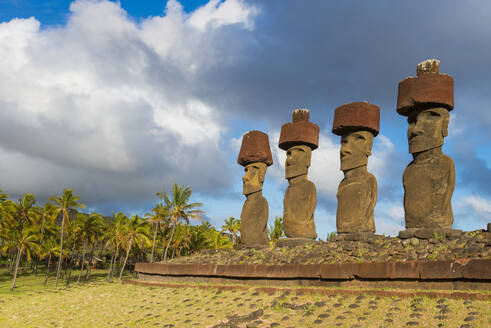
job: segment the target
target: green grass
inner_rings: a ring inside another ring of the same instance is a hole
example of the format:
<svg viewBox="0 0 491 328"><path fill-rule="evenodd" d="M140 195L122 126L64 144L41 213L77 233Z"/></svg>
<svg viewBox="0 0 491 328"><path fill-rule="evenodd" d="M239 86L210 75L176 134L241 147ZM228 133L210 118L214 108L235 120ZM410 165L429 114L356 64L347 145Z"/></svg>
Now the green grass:
<svg viewBox="0 0 491 328"><path fill-rule="evenodd" d="M21 295L29 292L33 292L43 290L54 287L56 278L55 276L56 272L51 272L46 286L43 285L45 278L45 267L39 267L38 274L36 277L29 268L19 268L16 282L16 286L13 292L10 292L10 289L12 281L12 275L8 273L7 269L3 268L0 268L0 297L11 295ZM103 280L107 274L107 270L96 270L91 270L90 282ZM74 269L71 276L71 284L77 280L79 271ZM60 279L59 285L63 286L64 284ZM81 280L83 280L85 272L84 270Z"/></svg>
<svg viewBox="0 0 491 328"><path fill-rule="evenodd" d="M278 323L280 327L391 327L403 327L410 321L418 321L421 327L456 327L468 323L475 327L491 327L491 301L475 301L465 303L461 300L445 299L441 301L426 297L407 298L389 297L377 297L366 294L361 297L339 293L328 297L318 294L296 294L294 290L288 294L281 291L271 294L256 291L254 286L247 290L235 290L199 289L200 284L190 283L184 288L145 287L121 284L116 278L112 284L104 281L106 272L97 270L90 282L78 284L73 281L69 287L62 284L59 288L53 288L54 278L48 287L41 286L45 275L35 276L24 272L19 278L19 287L13 293L9 293L10 279L2 270L0 276L0 327L164 327L169 324L179 327L208 327L227 321L227 316L248 314L257 309L263 309L264 313L256 323L256 327L270 327L272 323ZM419 298L420 318L410 317L415 313L411 304ZM445 314L445 318L438 319L441 304L446 304L449 313ZM463 321L471 315L476 318L469 322ZM78 274L74 270L72 277L75 281ZM238 327L246 327L244 323Z"/></svg>

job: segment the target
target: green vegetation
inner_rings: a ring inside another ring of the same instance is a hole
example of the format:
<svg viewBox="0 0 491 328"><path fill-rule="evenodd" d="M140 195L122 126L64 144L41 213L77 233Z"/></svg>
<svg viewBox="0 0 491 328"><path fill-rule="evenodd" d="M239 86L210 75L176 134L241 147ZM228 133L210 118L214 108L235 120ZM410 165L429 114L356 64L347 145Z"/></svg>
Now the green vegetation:
<svg viewBox="0 0 491 328"><path fill-rule="evenodd" d="M225 220L225 224L222 227L222 231L228 231L232 236L232 244L234 247L237 243L237 234L239 233L241 226L241 221L240 219L236 219L233 217L228 218L230 219Z"/></svg>
<svg viewBox="0 0 491 328"><path fill-rule="evenodd" d="M268 235L269 233L269 238L272 243L276 243L280 238L286 237L284 233L283 225L283 221L282 217L275 217L275 219L273 225L270 225L269 228Z"/></svg>
<svg viewBox="0 0 491 328"><path fill-rule="evenodd" d="M189 201L192 192L190 188L173 184L170 196L164 189L156 194L158 200L151 212L144 217L134 214L129 216L122 212L115 213L110 217L104 217L98 213L86 213L81 210L86 207L71 189L64 189L61 195L49 198L50 202L37 207L35 196L29 193L14 201L0 190L0 270L3 266L7 270L2 277L3 281L8 277L11 292L25 278L27 273L33 273L35 277L44 280L42 285L50 286L54 274L56 288L61 283L68 286L73 281L81 282L90 280L93 269L106 269L106 280L111 281L116 274L121 278L127 268L132 268L136 261L155 261L160 255L160 260L173 259L178 256L191 254L207 249L232 248L232 242L237 239L237 220L233 219L227 229L232 235L215 230L207 221L195 226L190 226L190 219L202 219L201 203L193 203ZM42 267L43 277L38 277Z"/></svg>

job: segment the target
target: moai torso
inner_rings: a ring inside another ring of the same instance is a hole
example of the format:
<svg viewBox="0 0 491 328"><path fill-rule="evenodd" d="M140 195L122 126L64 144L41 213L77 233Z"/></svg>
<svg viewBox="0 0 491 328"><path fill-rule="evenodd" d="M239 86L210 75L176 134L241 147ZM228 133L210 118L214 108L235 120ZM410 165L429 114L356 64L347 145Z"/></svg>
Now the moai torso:
<svg viewBox="0 0 491 328"><path fill-rule="evenodd" d="M338 202L336 218L337 230L338 233L371 232L375 232L374 215L374 209L377 197L377 182L375 176L365 171L363 174L350 177L345 177L341 182L338 188L337 197Z"/></svg>
<svg viewBox="0 0 491 328"><path fill-rule="evenodd" d="M300 176L289 180L289 186L286 191L284 199L284 215L283 213L284 229L285 235L289 238L302 238L315 239L317 236L315 229L314 216L314 212L316 205L316 190L315 185L304 176Z"/></svg>
<svg viewBox="0 0 491 328"><path fill-rule="evenodd" d="M405 189L404 201L406 228L446 228L451 229L453 222L453 216L451 203L451 199L455 183L455 170L452 158L440 153L423 160L415 160L409 164L404 172L403 179L404 191Z"/></svg>
<svg viewBox="0 0 491 328"><path fill-rule="evenodd" d="M267 232L268 210L268 201L263 197L261 192L257 192L247 196L247 198L243 206L241 214L241 227L240 231L241 237L241 243L245 245L268 245L269 241Z"/></svg>

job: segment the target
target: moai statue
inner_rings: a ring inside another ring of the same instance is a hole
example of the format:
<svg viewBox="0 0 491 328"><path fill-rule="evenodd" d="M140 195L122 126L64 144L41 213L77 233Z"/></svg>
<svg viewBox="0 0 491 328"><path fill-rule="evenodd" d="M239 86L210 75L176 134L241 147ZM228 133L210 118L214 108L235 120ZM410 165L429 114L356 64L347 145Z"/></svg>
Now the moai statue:
<svg viewBox="0 0 491 328"><path fill-rule="evenodd" d="M442 146L448 133L449 113L454 107L454 82L451 76L439 73L439 61L433 59L424 61L417 66L417 76L404 79L399 84L397 110L399 114L407 117L409 126L407 131L409 150L413 157L413 161L406 168L403 175L405 220L407 229L420 228L435 228L452 229L453 219L451 200L455 184L455 171L454 164L451 158L442 153Z"/></svg>
<svg viewBox="0 0 491 328"><path fill-rule="evenodd" d="M241 237L241 245L246 246L265 246L269 245L269 241L267 232L268 210L268 203L262 194L263 184L267 167L273 164L268 135L260 131L254 130L246 133L243 137L238 159L238 163L245 167L245 174L242 179L243 181L243 193L246 197L241 214L241 227L240 231Z"/></svg>
<svg viewBox="0 0 491 328"><path fill-rule="evenodd" d="M281 129L279 147L287 152L287 156L285 164L285 176L289 183L284 198L284 206L283 219L285 235L289 238L294 238L315 239L317 235L315 230L314 215L316 204L316 189L314 183L308 180L307 176L311 161L311 152L318 147L319 129L318 125L309 122L309 111L306 109L295 109L292 114L293 122L284 124Z"/></svg>
<svg viewBox="0 0 491 328"><path fill-rule="evenodd" d="M345 175L338 188L337 198L338 202L336 220L338 234L349 233L375 233L374 214L374 209L377 197L377 182L375 177L367 171L368 158L371 154L373 140L379 131L380 110L378 106L365 102L355 102L339 106L335 111L332 132L342 137L340 153L341 169Z"/></svg>

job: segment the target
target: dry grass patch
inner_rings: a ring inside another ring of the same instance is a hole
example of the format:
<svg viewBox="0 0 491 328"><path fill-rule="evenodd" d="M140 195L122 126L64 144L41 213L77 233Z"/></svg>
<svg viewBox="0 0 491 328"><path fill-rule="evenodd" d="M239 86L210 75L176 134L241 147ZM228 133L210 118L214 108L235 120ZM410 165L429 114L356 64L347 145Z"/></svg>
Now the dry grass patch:
<svg viewBox="0 0 491 328"><path fill-rule="evenodd" d="M231 290L199 289L192 285L188 288L174 288L144 287L115 283L96 282L83 285L74 285L70 288L48 289L38 292L3 297L0 301L0 327L7 327L214 327L225 327L227 323L234 323L236 327L320 327L429 327L491 327L491 301L470 301L446 299L432 299L424 297L406 298L346 295L342 294L327 296L304 294L292 291L271 293L258 292L252 288L248 290Z"/></svg>

